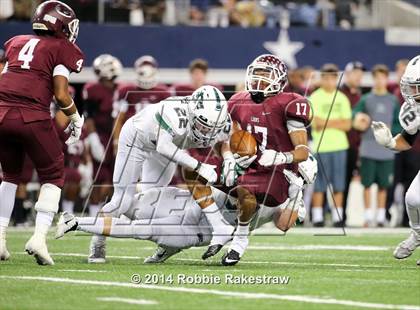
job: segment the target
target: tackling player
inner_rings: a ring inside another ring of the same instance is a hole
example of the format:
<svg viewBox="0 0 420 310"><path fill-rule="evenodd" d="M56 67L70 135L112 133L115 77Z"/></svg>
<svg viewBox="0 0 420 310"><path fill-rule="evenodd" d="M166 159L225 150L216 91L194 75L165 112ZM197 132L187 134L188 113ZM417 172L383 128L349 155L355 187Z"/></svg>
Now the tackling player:
<svg viewBox="0 0 420 310"><path fill-rule="evenodd" d="M78 34L79 22L73 10L67 5L59 1L46 1L38 6L33 16L32 25L35 35L20 35L12 38L5 43L5 55L7 62L0 79L0 161L4 174L4 179L0 186L0 259L5 260L10 257L6 247L6 231L12 211L17 187L20 182L23 162L26 154L30 157L37 171L41 186L38 200L34 206L37 212L34 234L26 244L25 249L30 255L34 255L38 264L45 265L53 265L54 263L48 252L46 241L47 232L58 209L61 192L64 181L64 163L61 143L53 125L50 114L50 105L54 96L63 112L71 119L67 131L70 135L65 143L72 144L79 139L84 121L77 111L75 103L69 94L68 83L70 72L81 72L84 57L81 51L74 43Z"/></svg>
<svg viewBox="0 0 420 310"><path fill-rule="evenodd" d="M137 114L127 120L122 128L118 144L118 150L113 177L114 185L114 193L110 201L102 209L102 214L117 216L128 213L136 192L137 182L141 181L141 190L144 191L152 187L167 186L171 180L175 171L177 164L195 172L210 184L216 182L217 176L214 166L203 163L190 156L185 150L192 148L203 148L214 146L220 142L228 140L231 126L226 101L223 95L217 88L210 86L203 86L194 92L191 97L172 97L159 103L147 106ZM105 238L96 236L92 239L91 251L88 261L98 263L105 261ZM217 208L206 214L217 235L219 226L225 233L224 227L227 226L222 220Z"/></svg>
<svg viewBox="0 0 420 310"><path fill-rule="evenodd" d="M249 224L256 211L256 206L260 204L271 207L281 205L287 198L289 185L283 173L283 169L289 169L296 173L298 163L307 160L309 155L306 127L309 123L310 106L307 100L299 94L282 92L287 83L287 66L275 55L264 54L259 56L247 67L246 90L235 94L229 101L229 111L232 117L234 130L241 129L250 131L258 143L258 162L241 164L242 168L248 168L244 174L238 177L236 191L238 198L238 226L228 251L221 260L223 264L236 264L240 259L248 244ZM220 250L223 244L210 246L203 259L214 255Z"/></svg>
<svg viewBox="0 0 420 310"><path fill-rule="evenodd" d="M413 144L420 131L420 54L409 62L400 83L401 87L401 92L405 100L401 108L399 116L401 126L403 127L403 132L393 137L388 127L382 122L372 122L372 127L376 141L380 144L392 150L401 151L409 150ZM394 258L401 259L409 257L420 244L420 172L418 172L407 191L405 198L406 208L412 230L410 236L399 244L394 252ZM416 263L420 266L420 260Z"/></svg>

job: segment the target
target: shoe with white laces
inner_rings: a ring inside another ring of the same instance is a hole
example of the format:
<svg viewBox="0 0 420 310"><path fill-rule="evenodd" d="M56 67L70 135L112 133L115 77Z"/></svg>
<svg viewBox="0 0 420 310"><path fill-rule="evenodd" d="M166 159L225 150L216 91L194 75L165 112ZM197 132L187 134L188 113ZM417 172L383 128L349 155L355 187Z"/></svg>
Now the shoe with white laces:
<svg viewBox="0 0 420 310"><path fill-rule="evenodd" d="M63 212L61 215L57 224L55 238L58 239L64 236L65 233L76 230L76 229L78 225L76 218L71 214L67 212Z"/></svg>
<svg viewBox="0 0 420 310"><path fill-rule="evenodd" d="M50 255L49 256L46 240L46 236L42 234L36 233L34 233L34 234L25 245L25 250L29 255L33 255L35 257L36 261L39 265L54 265L54 262Z"/></svg>
<svg viewBox="0 0 420 310"><path fill-rule="evenodd" d="M395 258L399 259L403 259L408 257L413 253L416 248L420 246L420 235L413 230L412 230L409 237L400 243L395 249L393 254Z"/></svg>
<svg viewBox="0 0 420 310"><path fill-rule="evenodd" d="M146 258L145 257L144 263L151 264L162 263L172 256L182 251L181 249L177 248L166 247L162 246L158 246L158 247L153 255Z"/></svg>
<svg viewBox="0 0 420 310"><path fill-rule="evenodd" d="M106 262L106 241L105 243L106 238L104 236L94 235L91 240L90 247L90 253L88 257L88 263L101 264Z"/></svg>

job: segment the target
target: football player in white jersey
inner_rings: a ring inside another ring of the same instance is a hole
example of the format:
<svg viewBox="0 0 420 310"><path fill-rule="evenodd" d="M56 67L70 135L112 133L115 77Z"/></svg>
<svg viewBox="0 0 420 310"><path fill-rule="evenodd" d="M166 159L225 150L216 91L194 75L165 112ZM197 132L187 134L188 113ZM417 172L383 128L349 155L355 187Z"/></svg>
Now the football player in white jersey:
<svg viewBox="0 0 420 310"><path fill-rule="evenodd" d="M132 204L139 183L142 191L155 187L167 186L173 177L177 164L195 172L210 184L216 182L218 176L214 166L199 162L188 154L186 150L192 148L203 148L212 147L229 140L230 128L230 117L227 111L227 103L222 93L216 88L212 86L203 86L195 91L191 97L172 97L158 103L149 105L125 122L120 133L113 177L114 192L110 202L101 209L101 215L109 215L117 217L128 212ZM100 263L105 262L105 236L94 236L91 241L90 252L88 263ZM214 229L213 235L226 235L227 225L222 221L222 217L217 210L213 210L208 217L211 224ZM231 154L223 154L223 149L220 155L230 158Z"/></svg>
<svg viewBox="0 0 420 310"><path fill-rule="evenodd" d="M405 101L401 108L399 117L400 123L403 128L402 133L393 138L390 131L384 123L380 122L372 122L372 128L374 132L375 138L378 143L390 149L398 151L404 151L410 149L414 142L420 131L420 54L409 62L400 83L401 91ZM398 259L403 259L409 257L420 244L420 171L419 171L407 191L405 198L407 212L412 230L410 236L399 244L394 252L394 257ZM420 260L416 262L420 266Z"/></svg>
<svg viewBox="0 0 420 310"><path fill-rule="evenodd" d="M87 217L83 218L77 217L65 212L61 216L57 226L56 238L61 238L65 233L75 230L121 238L131 238L154 241L158 246L156 252L151 256L145 259L145 263L162 263L168 258L184 249L196 246L205 246L210 244L212 237L212 228L198 203L194 199L189 191L172 187L152 188L136 195L129 212L130 219L106 217L102 218ZM304 183L312 183L315 179L317 172L317 164L312 160L299 164L300 178L288 169L284 172L290 183L289 190L289 197L282 205L275 207L260 206L250 225L250 229L253 230L269 222L273 222L278 229L286 231L293 226L298 217L301 222L305 219L306 211L303 201L302 191ZM232 197L217 189L212 187L212 196L218 206L222 208L222 217L232 228L236 226L237 210L237 199ZM233 263L222 261L223 265L235 265L237 261Z"/></svg>

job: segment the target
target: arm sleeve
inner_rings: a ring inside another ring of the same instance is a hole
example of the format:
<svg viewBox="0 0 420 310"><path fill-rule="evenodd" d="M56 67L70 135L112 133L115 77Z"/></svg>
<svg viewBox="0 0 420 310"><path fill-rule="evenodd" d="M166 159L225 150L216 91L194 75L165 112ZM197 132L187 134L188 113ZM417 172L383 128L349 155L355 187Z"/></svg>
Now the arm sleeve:
<svg viewBox="0 0 420 310"><path fill-rule="evenodd" d="M354 108L352 114L353 119L357 113L361 112L365 113L365 108L366 100L365 96L363 96Z"/></svg>
<svg viewBox="0 0 420 310"><path fill-rule="evenodd" d="M286 109L286 115L287 121L293 120L296 121L303 123L304 125L308 125L309 123L309 118L312 113L314 113L310 110L312 109L311 105L307 99L299 95L300 96L295 96L295 98L287 104Z"/></svg>
<svg viewBox="0 0 420 310"><path fill-rule="evenodd" d="M394 108L393 113L393 121L391 131L393 135L393 136L401 132L402 128L400 124L399 119L400 106L397 100L397 98L395 98Z"/></svg>
<svg viewBox="0 0 420 310"><path fill-rule="evenodd" d="M404 130L402 130L401 134L403 137L411 147L414 143L416 139L419 134L419 131L413 135L412 135L408 133Z"/></svg>
<svg viewBox="0 0 420 310"><path fill-rule="evenodd" d="M194 170L198 166L198 161L194 158L189 155L186 151L180 149L174 144L172 140L173 138L171 134L165 130L161 130L158 138L156 144L156 149L158 153L159 153L168 159L179 164L184 167Z"/></svg>

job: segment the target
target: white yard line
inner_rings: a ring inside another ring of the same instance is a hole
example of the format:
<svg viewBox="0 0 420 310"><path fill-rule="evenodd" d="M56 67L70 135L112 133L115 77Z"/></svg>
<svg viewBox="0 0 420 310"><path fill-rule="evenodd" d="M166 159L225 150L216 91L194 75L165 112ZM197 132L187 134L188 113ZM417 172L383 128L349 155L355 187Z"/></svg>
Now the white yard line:
<svg viewBox="0 0 420 310"><path fill-rule="evenodd" d="M179 287L152 285L136 284L121 282L101 281L51 277L23 276L4 276L0 275L0 278L5 279L36 281L42 281L60 283L65 283L119 287L136 288L177 292L196 294L203 294L253 299L269 299L300 302L315 304L327 304L379 309L420 310L420 306L410 305L403 305L387 304L364 302L348 300L342 300L330 298L325 298L313 296L297 295L286 295L263 293L239 292L222 290L186 287Z"/></svg>
<svg viewBox="0 0 420 310"><path fill-rule="evenodd" d="M241 260L240 264L278 265L305 266L322 266L339 267L372 268L395 268L395 265L365 265L357 264L335 263L322 263L302 262L280 261L257 261ZM49 253L53 256L58 256L81 257L87 257L87 254L83 253ZM110 255L105 256L108 258L142 260L146 257L134 256L128 256ZM171 260L178 261L186 261L201 262L204 264L206 262L200 259L186 258L171 258ZM412 266L414 267L405 266L401 269L418 269L418 267ZM15 252L12 254L28 254L25 252Z"/></svg>
<svg viewBox="0 0 420 310"><path fill-rule="evenodd" d="M105 273L108 271L103 270L99 270L83 269L59 269L55 271L66 272L73 272L90 273Z"/></svg>
<svg viewBox="0 0 420 310"><path fill-rule="evenodd" d="M130 304L143 305L154 305L158 304L158 302L153 300L137 299L124 298L116 297L98 297L96 298L98 301L111 302L126 303Z"/></svg>

